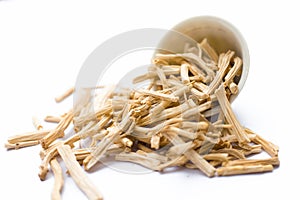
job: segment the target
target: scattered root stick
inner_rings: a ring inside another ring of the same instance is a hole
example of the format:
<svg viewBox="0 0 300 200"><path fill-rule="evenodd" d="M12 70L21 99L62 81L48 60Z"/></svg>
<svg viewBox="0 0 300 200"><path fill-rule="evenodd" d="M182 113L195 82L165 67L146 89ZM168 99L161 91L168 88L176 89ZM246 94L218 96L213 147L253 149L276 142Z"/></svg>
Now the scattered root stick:
<svg viewBox="0 0 300 200"><path fill-rule="evenodd" d="M85 193L88 198L88 199L95 200L102 200L103 198L101 194L98 190L96 186L92 184L92 183L88 178L86 174L83 170L82 168L77 161L69 145L62 145L57 148L59 154L62 158L67 168L69 173L78 187Z"/></svg>
<svg viewBox="0 0 300 200"><path fill-rule="evenodd" d="M58 103L62 101L68 97L68 96L72 95L75 89L76 88L72 87L70 88L62 94L61 95L56 97L55 100L57 103Z"/></svg>
<svg viewBox="0 0 300 200"><path fill-rule="evenodd" d="M56 158L55 158L50 161L50 163L51 169L54 175L54 186L53 188L51 198L52 196L52 200L59 200L61 199L61 195L60 194L62 190L64 183L64 179L63 175L62 170Z"/></svg>
<svg viewBox="0 0 300 200"><path fill-rule="evenodd" d="M236 166L231 166L221 167L217 169L217 172L218 176L223 176L234 175L243 174L256 173L269 172L273 170L273 166L271 165L234 165Z"/></svg>

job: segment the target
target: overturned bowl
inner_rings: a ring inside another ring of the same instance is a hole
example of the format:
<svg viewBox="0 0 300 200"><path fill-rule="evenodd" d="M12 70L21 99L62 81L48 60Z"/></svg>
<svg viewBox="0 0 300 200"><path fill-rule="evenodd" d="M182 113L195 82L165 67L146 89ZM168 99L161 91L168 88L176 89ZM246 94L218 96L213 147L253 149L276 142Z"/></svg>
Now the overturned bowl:
<svg viewBox="0 0 300 200"><path fill-rule="evenodd" d="M241 78L237 81L239 92L236 94L231 96L230 101L232 102L237 96L242 89L244 85L247 78L248 73L250 64L250 58L249 54L248 47L245 40L239 31L231 24L223 19L211 16L197 16L199 17L194 17L181 22L171 29L170 33L165 36L161 41L159 45L159 49L171 49L175 53L179 52L183 52L184 48L184 44L187 40L178 40L178 36L174 32L178 32L197 42L201 42L205 38L207 38L211 46L215 49L218 54L231 50L235 52L235 55L240 57L243 61Z"/></svg>

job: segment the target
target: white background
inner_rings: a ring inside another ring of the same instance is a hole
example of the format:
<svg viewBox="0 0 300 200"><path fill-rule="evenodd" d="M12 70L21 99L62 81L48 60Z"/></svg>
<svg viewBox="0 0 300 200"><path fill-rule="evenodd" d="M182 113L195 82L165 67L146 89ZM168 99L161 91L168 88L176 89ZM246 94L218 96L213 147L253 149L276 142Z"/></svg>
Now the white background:
<svg viewBox="0 0 300 200"><path fill-rule="evenodd" d="M215 1L211 0L183 1L100 1L54 0L50 1L36 0L0 0L0 120L0 142L2 146L10 135L32 130L31 115L42 117L47 114L59 114L69 109L71 100L57 106L52 98L74 84L78 72L86 57L100 44L114 35L137 28L160 28L167 29L188 18L201 15L213 15L223 18L236 26L244 36L248 44L251 60L249 75L245 87L233 104L234 110L243 124L259 133L264 137L279 145L281 166L272 173L229 177L206 178L201 172L193 170L180 170L164 174L154 173L143 175L132 175L119 173L107 168L102 168L89 175L107 200L126 199L186 199L190 200L207 198L216 199L230 199L234 198L249 199L281 199L297 195L299 177L299 94L299 53L300 39L299 22L300 14L297 1ZM37 177L40 162L39 153L40 147L27 148L17 151L7 151L1 146L0 151L0 183L1 199L49 199L53 184L51 173L43 183ZM67 178L62 199L85 199L84 195L78 190L72 180Z"/></svg>

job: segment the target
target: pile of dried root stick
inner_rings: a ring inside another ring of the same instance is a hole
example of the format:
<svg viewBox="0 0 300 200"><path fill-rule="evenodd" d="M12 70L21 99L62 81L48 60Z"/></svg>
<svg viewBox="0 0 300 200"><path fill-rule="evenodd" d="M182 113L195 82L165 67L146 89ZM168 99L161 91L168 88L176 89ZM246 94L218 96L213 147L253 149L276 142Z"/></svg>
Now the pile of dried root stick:
<svg viewBox="0 0 300 200"><path fill-rule="evenodd" d="M52 199L60 199L63 185L63 176L58 157L64 162L68 172L78 186L86 195L90 199L103 199L98 189L89 180L84 171L90 169L97 163L101 163L101 158L112 155L116 161L127 161L135 163L156 171L162 171L166 168L178 166L198 169L208 177L253 173L272 171L274 166L279 166L278 147L251 130L242 126L232 111L229 99L238 93L238 84L242 71L242 61L232 50L218 55L205 38L197 47L190 48L186 47L183 53L175 54L157 53L148 69L148 73L140 75L133 80L135 84L143 82L148 83L146 87L132 89L109 87L104 90L97 88L86 89L90 92L94 90L100 90L99 95L86 95L84 103L76 107L59 117L47 116L44 121L48 122L57 123L56 128L46 131L38 120L33 120L36 131L10 137L5 145L6 149L16 149L40 144L42 148L40 155L42 160L38 176L44 181L50 168L55 178L55 184L52 194ZM249 156L263 152L264 150L271 158L259 159L249 159ZM59 103L74 92L74 87L55 100ZM74 131L73 135L67 137L65 131L68 127L72 127ZM87 144L82 146L83 141Z"/></svg>

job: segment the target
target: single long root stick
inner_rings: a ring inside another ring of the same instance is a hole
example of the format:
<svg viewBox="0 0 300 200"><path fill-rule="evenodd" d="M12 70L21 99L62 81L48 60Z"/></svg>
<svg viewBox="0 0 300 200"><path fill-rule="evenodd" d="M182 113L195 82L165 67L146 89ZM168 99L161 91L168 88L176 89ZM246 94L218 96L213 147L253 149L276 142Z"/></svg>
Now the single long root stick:
<svg viewBox="0 0 300 200"><path fill-rule="evenodd" d="M71 149L70 146L66 145L62 145L57 148L59 154L62 158L67 168L69 173L78 187L85 193L88 198L88 199L95 200L101 200L103 199L102 195L98 190L95 185L91 182L82 168L77 161L76 158Z"/></svg>
<svg viewBox="0 0 300 200"><path fill-rule="evenodd" d="M51 196L52 198L52 200L59 200L61 199L61 195L60 194L62 190L64 183L64 179L61 167L56 158L55 158L50 161L50 163L51 169L54 175L54 185Z"/></svg>

